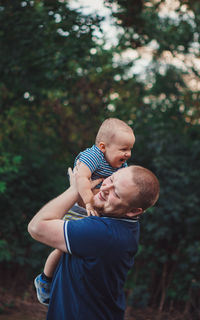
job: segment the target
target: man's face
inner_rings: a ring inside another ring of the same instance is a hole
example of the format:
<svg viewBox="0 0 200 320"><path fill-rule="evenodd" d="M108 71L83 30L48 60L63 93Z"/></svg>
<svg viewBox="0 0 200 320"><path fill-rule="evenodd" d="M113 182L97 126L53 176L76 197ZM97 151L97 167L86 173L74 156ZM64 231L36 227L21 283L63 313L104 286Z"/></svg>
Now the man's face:
<svg viewBox="0 0 200 320"><path fill-rule="evenodd" d="M128 167L127 168L121 169L109 177L104 180L101 187L99 192L94 197L94 206L101 215L113 216L117 216L121 217L126 214L127 210L126 211L127 206L132 198L138 191L136 186L132 180L132 173Z"/></svg>

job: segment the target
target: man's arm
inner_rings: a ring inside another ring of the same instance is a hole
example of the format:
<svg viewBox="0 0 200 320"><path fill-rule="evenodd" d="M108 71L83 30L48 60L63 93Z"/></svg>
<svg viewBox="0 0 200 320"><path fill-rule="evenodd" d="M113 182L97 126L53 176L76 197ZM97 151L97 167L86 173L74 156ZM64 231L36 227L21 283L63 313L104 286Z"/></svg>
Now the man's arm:
<svg viewBox="0 0 200 320"><path fill-rule="evenodd" d="M70 181L71 186L63 193L56 198L47 203L44 207L42 207L39 211L33 218L30 222L28 226L28 231L33 238L38 241L50 246L54 248L60 249L62 251L67 252L66 242L65 242L63 226L64 222L62 219L64 215L74 204L77 200L79 195L78 193L75 176L72 172L71 168L69 168L68 173L69 173ZM101 178L91 182L93 188L103 180ZM76 175L79 169L75 168Z"/></svg>
<svg viewBox="0 0 200 320"><path fill-rule="evenodd" d="M28 226L28 231L33 238L38 241L50 246L54 248L60 249L62 251L67 252L66 243L65 243L63 227L64 223L62 219L64 215L73 205L77 201L78 197L78 193L75 187L72 186L60 195L46 204L45 206L41 208L37 214L33 217Z"/></svg>

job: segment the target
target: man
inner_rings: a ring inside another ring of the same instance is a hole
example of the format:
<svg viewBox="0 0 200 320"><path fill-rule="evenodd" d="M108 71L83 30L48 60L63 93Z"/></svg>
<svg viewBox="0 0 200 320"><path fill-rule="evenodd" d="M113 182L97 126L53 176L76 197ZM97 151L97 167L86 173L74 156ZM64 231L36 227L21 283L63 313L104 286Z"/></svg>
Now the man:
<svg viewBox="0 0 200 320"><path fill-rule="evenodd" d="M123 320L125 308L125 299L123 289L127 274L134 262L134 257L137 251L139 235L139 223L137 218L148 208L154 205L158 198L159 192L159 182L152 172L140 166L131 166L118 171L103 181L100 191L94 197L94 206L101 217L88 217L76 221L72 220L67 222L61 219L77 200L78 194L75 179L68 190L44 206L35 216L29 224L28 229L33 238L52 247L59 249L64 252L54 276L47 318L49 320Z"/></svg>

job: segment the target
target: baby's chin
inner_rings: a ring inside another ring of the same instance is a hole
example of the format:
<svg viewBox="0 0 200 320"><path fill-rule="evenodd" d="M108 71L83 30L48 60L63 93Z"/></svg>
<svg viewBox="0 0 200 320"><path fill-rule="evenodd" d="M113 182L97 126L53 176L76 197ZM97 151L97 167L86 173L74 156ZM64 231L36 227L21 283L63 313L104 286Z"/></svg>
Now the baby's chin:
<svg viewBox="0 0 200 320"><path fill-rule="evenodd" d="M111 166L114 168L121 168L121 167L125 162L127 160L121 160L123 161L119 160L119 161Z"/></svg>
<svg viewBox="0 0 200 320"><path fill-rule="evenodd" d="M121 159L120 160L120 166L124 164L126 161L127 160L123 158Z"/></svg>

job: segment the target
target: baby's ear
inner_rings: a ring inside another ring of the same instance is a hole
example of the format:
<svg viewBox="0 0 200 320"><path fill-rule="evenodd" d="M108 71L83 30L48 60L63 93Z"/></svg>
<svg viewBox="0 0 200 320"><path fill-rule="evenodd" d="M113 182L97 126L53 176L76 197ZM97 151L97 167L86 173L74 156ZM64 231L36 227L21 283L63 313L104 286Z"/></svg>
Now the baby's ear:
<svg viewBox="0 0 200 320"><path fill-rule="evenodd" d="M141 208L135 208L130 211L131 212L126 213L126 216L129 218L133 218L142 214L143 213L143 209Z"/></svg>
<svg viewBox="0 0 200 320"><path fill-rule="evenodd" d="M99 149L104 153L105 153L106 147L104 142L100 142L98 145Z"/></svg>

